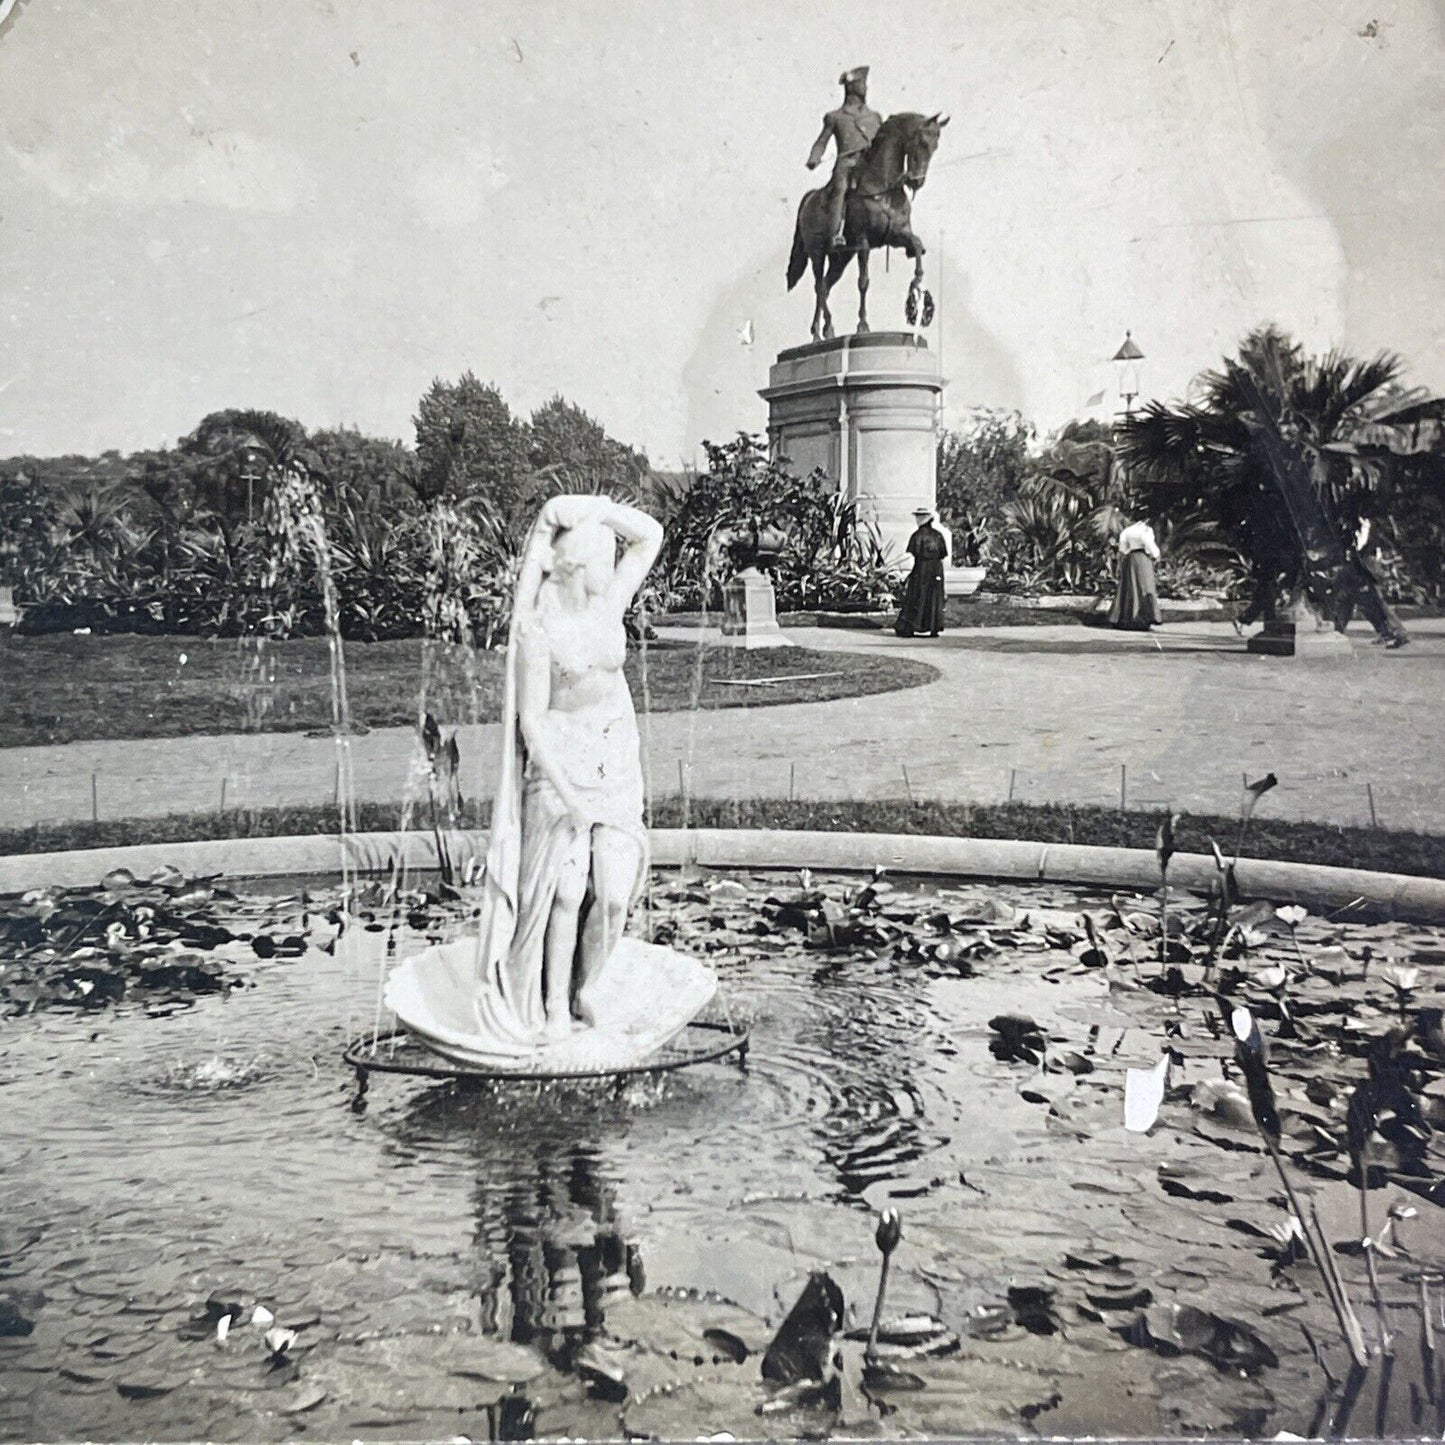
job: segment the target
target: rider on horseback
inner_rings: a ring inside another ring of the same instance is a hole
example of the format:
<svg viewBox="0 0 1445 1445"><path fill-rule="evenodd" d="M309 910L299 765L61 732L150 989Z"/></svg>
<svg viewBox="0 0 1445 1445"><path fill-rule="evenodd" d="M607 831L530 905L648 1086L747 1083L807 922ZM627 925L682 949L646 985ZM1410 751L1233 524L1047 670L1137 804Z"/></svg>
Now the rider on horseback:
<svg viewBox="0 0 1445 1445"><path fill-rule="evenodd" d="M835 166L827 190L830 224L830 250L845 248L844 226L846 198L852 173L867 151L882 125L881 117L866 104L866 90L869 67L861 66L844 73L839 79L845 90L844 105L824 116L822 131L805 162L810 170L816 168L822 160L831 136L836 148Z"/></svg>

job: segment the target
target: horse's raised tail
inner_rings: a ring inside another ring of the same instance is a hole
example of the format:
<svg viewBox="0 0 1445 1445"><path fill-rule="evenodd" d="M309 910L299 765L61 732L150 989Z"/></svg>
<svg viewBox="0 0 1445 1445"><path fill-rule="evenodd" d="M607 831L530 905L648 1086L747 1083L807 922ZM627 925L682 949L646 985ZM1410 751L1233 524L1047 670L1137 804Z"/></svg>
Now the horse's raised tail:
<svg viewBox="0 0 1445 1445"><path fill-rule="evenodd" d="M802 235L801 222L801 206L796 226L787 274L787 290L793 289L806 270L808 258Z"/></svg>

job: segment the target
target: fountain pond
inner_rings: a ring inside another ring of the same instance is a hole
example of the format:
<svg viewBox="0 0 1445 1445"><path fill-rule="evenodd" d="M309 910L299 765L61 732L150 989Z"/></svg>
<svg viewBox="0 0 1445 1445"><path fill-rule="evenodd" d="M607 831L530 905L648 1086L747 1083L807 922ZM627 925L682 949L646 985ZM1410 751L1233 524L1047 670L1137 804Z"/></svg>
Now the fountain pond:
<svg viewBox="0 0 1445 1445"><path fill-rule="evenodd" d="M1050 889L769 875L659 875L638 928L713 961L730 1010L753 1030L747 1057L615 1085L464 1084L378 1076L363 1097L340 1058L349 1041L388 1028L377 999L390 960L467 926L467 891L291 881L234 893L169 875L142 882L118 873L100 890L0 904L8 950L0 984L0 1438L473 1438L934 1433L1175 1435L1298 1432L1344 1423L1347 1358L1321 1277L1289 1233L1284 1194L1233 1068L1227 1005L1247 1005L1271 1038L1285 1168L1317 1209L1367 1338L1376 1332L1345 1134L1349 1092L1393 1027L1419 1117L1380 1121L1369 1162L1368 1225L1394 1346L1393 1389L1376 1363L1354 1403L1353 1432L1440 1430L1436 1361L1421 1358L1421 1307L1439 1328L1443 1151L1440 931L1255 910L1214 973L1227 1008L1208 993L1183 941L1209 932L1208 904L1176 895L1162 964L1155 902ZM759 1358L814 1271L828 1271L848 1304L841 1376L824 1396L765 1388ZM885 1311L885 1372L862 1368L878 1273L873 1226L885 1207L903 1217ZM1151 1069L1166 1048L1173 1058L1157 1119L1144 1132L1125 1128L1126 1071Z"/></svg>

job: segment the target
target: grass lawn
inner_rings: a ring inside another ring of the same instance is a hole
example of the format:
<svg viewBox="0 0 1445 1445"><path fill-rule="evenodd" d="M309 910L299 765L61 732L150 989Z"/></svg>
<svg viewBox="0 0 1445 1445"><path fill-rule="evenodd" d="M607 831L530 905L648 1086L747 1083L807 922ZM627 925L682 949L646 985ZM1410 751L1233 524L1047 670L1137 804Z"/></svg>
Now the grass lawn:
<svg viewBox="0 0 1445 1445"><path fill-rule="evenodd" d="M0 747L96 740L331 728L332 702L328 645L324 638L260 644L256 640L54 634L31 637L0 634ZM654 712L818 701L879 693L931 683L939 674L927 664L870 654L825 653L790 647L751 651L658 640L647 646L645 688L642 651L630 648L626 673L639 709L646 698ZM354 725L369 728L415 723L422 695L441 724L496 720L500 704L502 656L415 640L345 645L347 688Z"/></svg>
<svg viewBox="0 0 1445 1445"><path fill-rule="evenodd" d="M759 828L968 837L1154 849L1160 813L1055 804L978 805L904 801L834 802L761 799L721 800L692 798L687 807L687 824L700 828ZM40 825L22 829L0 829L0 855L223 838L270 837L335 833L338 813L331 806L301 806L139 819ZM1433 877L1445 877L1445 837L1256 817L1250 825L1240 856ZM1208 854L1210 837L1231 853L1238 826L1238 818L1179 814L1174 835L1180 852ZM362 831L394 830L400 826L401 804L361 803L358 822ZM656 827L679 827L683 821L682 799L673 796L655 801L652 820ZM467 811L468 826L486 827L490 804L471 804Z"/></svg>

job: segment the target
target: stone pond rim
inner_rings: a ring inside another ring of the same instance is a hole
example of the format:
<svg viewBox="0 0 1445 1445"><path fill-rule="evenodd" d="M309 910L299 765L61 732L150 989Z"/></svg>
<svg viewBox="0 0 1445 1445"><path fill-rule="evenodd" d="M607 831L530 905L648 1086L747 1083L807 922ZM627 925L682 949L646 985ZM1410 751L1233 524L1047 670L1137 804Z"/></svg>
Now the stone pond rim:
<svg viewBox="0 0 1445 1445"><path fill-rule="evenodd" d="M1157 861L1152 850L938 836L774 830L653 829L653 861L656 866L789 871L804 867L827 872L871 872L875 866L902 875L1154 891L1160 882ZM314 876L340 873L343 857L336 834L289 837L209 840L0 857L0 895L43 886L82 887L97 885L108 872L123 867L142 877L168 864L191 876L220 876L232 879ZM1445 880L1326 866L1240 858L1236 880L1243 897L1335 911L1361 905L1388 918L1423 923L1445 923ZM397 856L410 869L427 870L437 867L435 844L429 833L374 832L348 836L345 859L349 872L383 874ZM1168 870L1171 886L1206 895L1218 876L1212 857L1176 853ZM460 866L470 854L479 864L485 853L485 832L453 835L453 861Z"/></svg>

